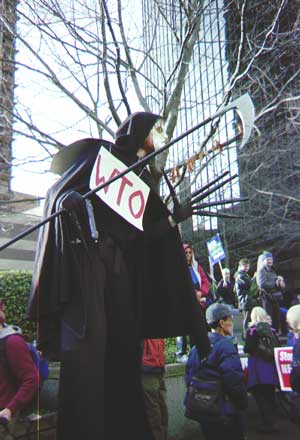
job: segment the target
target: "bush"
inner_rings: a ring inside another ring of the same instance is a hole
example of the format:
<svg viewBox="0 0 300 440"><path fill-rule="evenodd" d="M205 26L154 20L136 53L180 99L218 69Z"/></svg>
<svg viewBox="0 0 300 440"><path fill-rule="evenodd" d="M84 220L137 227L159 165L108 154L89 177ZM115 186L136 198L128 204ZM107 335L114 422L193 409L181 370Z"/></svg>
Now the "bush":
<svg viewBox="0 0 300 440"><path fill-rule="evenodd" d="M37 338L36 337L36 324L28 321L24 319L24 316L28 301L32 275L30 271L4 271L0 273L0 301L3 301L5 305L5 319L8 324L13 324L21 327L23 334L27 334L30 340Z"/></svg>
<svg viewBox="0 0 300 440"><path fill-rule="evenodd" d="M169 338L165 339L165 364L171 364L176 362L176 356L175 354L177 350L176 343L176 338Z"/></svg>
<svg viewBox="0 0 300 440"><path fill-rule="evenodd" d="M5 310L6 322L9 324L13 324L21 327L23 334L28 335L29 339L32 340L36 339L36 324L28 321L24 319L24 316L28 301L32 275L30 271L0 271L0 301L5 302ZM176 358L175 353L177 349L176 346L176 338L167 338L165 341L165 363L170 364L176 362Z"/></svg>

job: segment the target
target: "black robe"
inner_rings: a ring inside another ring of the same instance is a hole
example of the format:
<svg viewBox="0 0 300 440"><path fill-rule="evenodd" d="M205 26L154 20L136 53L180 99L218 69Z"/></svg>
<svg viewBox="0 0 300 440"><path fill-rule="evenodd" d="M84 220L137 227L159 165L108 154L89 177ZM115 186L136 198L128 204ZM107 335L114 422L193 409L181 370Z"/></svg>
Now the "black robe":
<svg viewBox="0 0 300 440"><path fill-rule="evenodd" d="M58 439L95 439L116 440L122 437L143 439L147 431L140 377L140 341L144 338L160 338L173 337L184 334L192 334L202 355L209 351L209 345L204 317L193 294L191 280L177 227L171 228L168 219L169 212L155 191L147 169L140 169L136 171L151 189L143 221L144 231L139 231L112 210L95 195L90 197L93 206L99 237L98 243L89 239L89 233L83 225L83 242L76 244L76 229L69 214L65 213L43 227L38 244L36 263L28 309L28 318L39 321L39 347L50 356L59 356L61 360L60 401L58 428ZM100 146L111 149L112 153L129 166L136 158L125 154L120 147L101 140L87 139L79 142L89 147L50 189L46 198L45 217L60 208L60 200L72 189L84 194L88 191L87 183Z"/></svg>

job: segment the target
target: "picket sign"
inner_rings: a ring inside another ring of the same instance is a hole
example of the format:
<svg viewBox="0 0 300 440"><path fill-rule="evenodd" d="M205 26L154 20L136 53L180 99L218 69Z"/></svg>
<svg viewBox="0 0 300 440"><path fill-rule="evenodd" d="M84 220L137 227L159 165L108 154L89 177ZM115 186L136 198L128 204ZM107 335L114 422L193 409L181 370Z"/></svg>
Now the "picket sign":
<svg viewBox="0 0 300 440"><path fill-rule="evenodd" d="M210 259L210 260L213 265L217 263L226 258L226 255L220 238L219 234L217 234L211 238L207 241L207 246ZM222 269L222 266L219 268Z"/></svg>
<svg viewBox="0 0 300 440"><path fill-rule="evenodd" d="M275 362L280 384L281 391L292 391L290 383L290 374L292 369L293 351L293 347L276 347L274 350Z"/></svg>
<svg viewBox="0 0 300 440"><path fill-rule="evenodd" d="M143 218L150 190L150 188L133 172L129 172L96 193L99 198L122 217L137 228L143 231ZM127 168L125 164L116 158L107 150L103 147L101 147L95 162L90 179L90 189L92 190L119 174Z"/></svg>

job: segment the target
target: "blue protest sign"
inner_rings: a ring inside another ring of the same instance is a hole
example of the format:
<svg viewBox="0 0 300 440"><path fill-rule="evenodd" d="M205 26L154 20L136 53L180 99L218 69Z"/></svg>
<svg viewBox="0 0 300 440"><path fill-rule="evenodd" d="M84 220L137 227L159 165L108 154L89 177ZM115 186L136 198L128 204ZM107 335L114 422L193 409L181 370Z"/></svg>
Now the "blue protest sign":
<svg viewBox="0 0 300 440"><path fill-rule="evenodd" d="M223 248L223 247L219 234L217 234L207 241L207 246L210 259L212 263L213 264L217 263L225 258L226 258L225 252Z"/></svg>

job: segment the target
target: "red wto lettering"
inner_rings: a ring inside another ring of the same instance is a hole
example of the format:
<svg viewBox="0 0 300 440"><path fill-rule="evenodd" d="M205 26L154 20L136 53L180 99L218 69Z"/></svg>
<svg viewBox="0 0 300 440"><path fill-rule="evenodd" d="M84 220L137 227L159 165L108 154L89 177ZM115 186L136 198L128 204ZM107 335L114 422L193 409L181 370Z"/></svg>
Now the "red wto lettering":
<svg viewBox="0 0 300 440"><path fill-rule="evenodd" d="M145 205L145 201L144 196L141 190L137 190L130 194L127 201L129 210L132 216L137 219L141 217L144 211ZM120 184L119 188L116 202L119 207L121 203L126 185L127 186L132 187L133 185L132 181L126 176L123 176L119 178ZM100 175L101 155L98 155L96 166L96 171L95 182L97 187L102 184L106 182L105 177ZM110 175L108 180L112 179L120 173L119 169L114 168ZM105 195L109 189L109 185L103 188ZM134 202L136 207L134 210Z"/></svg>
<svg viewBox="0 0 300 440"><path fill-rule="evenodd" d="M95 179L96 185L97 187L102 184L105 183L105 179L104 176L100 177L100 169L101 155L98 155L96 166L96 174ZM119 170L118 170L115 168L112 172L109 178L109 180L110 180L114 177L119 174ZM109 185L108 185L104 188L103 189L105 193L106 194L109 188Z"/></svg>
<svg viewBox="0 0 300 440"><path fill-rule="evenodd" d="M133 217L137 219L141 216L144 210L145 204L145 202L143 194L140 190L133 192L130 196L128 200L129 205L129 209ZM140 200L140 207L136 213L134 213L133 208L133 198L134 200L137 196Z"/></svg>

